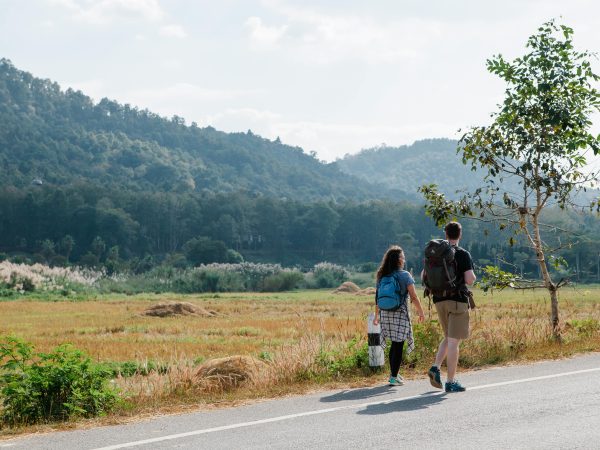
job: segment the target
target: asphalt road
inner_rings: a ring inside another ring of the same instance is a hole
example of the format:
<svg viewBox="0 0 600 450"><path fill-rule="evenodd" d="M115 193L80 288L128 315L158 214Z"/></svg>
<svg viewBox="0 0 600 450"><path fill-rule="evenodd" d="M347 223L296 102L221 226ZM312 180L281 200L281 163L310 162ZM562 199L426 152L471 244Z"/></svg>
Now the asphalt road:
<svg viewBox="0 0 600 450"><path fill-rule="evenodd" d="M475 371L463 375L460 380L468 389L465 393L446 394L432 388L426 379L411 381L400 387L381 386L363 389L335 391L263 402L241 407L158 418L131 425L104 427L88 430L44 434L0 442L0 449L119 449L124 448L147 449L179 448L186 449L285 449L330 448L334 449L377 448L545 449L600 449L600 352L571 359Z"/></svg>

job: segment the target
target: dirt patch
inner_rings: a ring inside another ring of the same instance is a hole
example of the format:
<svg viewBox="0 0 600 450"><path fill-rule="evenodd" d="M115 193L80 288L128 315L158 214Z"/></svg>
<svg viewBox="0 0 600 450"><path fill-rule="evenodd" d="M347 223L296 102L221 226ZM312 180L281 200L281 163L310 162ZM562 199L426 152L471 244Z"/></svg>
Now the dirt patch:
<svg viewBox="0 0 600 450"><path fill-rule="evenodd" d="M216 312L208 310L187 302L167 302L157 304L150 307L143 312L142 315L156 317L169 317L182 315L186 316L190 315L206 317L212 317L216 315Z"/></svg>
<svg viewBox="0 0 600 450"><path fill-rule="evenodd" d="M196 373L197 379L201 382L207 382L215 387L225 390L236 387L248 382L256 382L267 373L268 365L264 362L260 360L249 356L241 355L209 360L200 365Z"/></svg>
<svg viewBox="0 0 600 450"><path fill-rule="evenodd" d="M375 295L376 291L377 290L373 287L370 287L363 289L356 292L356 295L363 296L370 296Z"/></svg>
<svg viewBox="0 0 600 450"><path fill-rule="evenodd" d="M354 283L350 281L349 281L342 283L339 287L334 290L333 293L356 293L360 291L360 287Z"/></svg>

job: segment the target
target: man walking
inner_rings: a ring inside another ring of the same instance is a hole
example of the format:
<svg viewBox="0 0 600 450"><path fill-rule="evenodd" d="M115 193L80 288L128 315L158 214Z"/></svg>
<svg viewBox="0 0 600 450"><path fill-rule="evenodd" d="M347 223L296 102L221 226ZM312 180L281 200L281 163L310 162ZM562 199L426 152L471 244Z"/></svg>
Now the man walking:
<svg viewBox="0 0 600 450"><path fill-rule="evenodd" d="M459 356L459 345L461 340L466 339L469 335L469 308L468 299L465 293L468 285L472 285L476 279L474 272L472 259L470 253L457 245L462 237L462 226L457 222L451 222L446 225L445 230L446 239L454 251L453 271L444 264L444 273L456 279L449 280L451 287L447 289L432 289L430 293L433 297L433 302L437 310L438 318L444 333L444 338L440 343L435 362L428 372L432 386L442 389L440 368L442 363L446 358L447 370L447 380L444 387L446 392L462 392L467 389L456 380L456 372ZM422 278L427 286L427 266L422 273Z"/></svg>

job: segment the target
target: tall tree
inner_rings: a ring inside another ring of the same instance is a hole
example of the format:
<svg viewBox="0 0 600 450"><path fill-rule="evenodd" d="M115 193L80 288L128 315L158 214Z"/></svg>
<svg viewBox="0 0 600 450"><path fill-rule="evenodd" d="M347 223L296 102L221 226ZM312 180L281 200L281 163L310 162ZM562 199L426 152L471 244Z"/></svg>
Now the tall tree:
<svg viewBox="0 0 600 450"><path fill-rule="evenodd" d="M552 20L544 24L527 41L529 52L511 62L498 55L487 61L487 69L507 82L504 100L490 125L471 128L462 137L458 151L462 156L462 160L474 170L481 168L487 172L485 188L481 188L457 201L449 201L432 184L420 188L427 201L426 209L439 225L455 214L472 215L476 212L497 222L501 229L508 228L524 235L537 261L543 281L543 287L548 290L551 300L551 318L554 336L560 337L558 291L562 284L553 280L548 265L552 250L543 239L540 217L544 209L554 204L563 209L577 206L574 202L575 194L593 185L599 174L586 172L587 156L591 150L596 155L600 150L600 139L590 133L591 115L600 109L600 96L594 84L599 78L592 70L590 62L592 53L575 51L572 41L573 30ZM508 179L517 179L519 192L508 192L502 187Z"/></svg>

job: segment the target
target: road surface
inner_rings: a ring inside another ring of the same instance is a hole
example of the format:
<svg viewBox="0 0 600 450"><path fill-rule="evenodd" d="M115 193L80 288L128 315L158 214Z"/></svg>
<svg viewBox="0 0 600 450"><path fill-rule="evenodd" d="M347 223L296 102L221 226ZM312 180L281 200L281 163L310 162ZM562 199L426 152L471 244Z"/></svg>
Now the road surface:
<svg viewBox="0 0 600 450"><path fill-rule="evenodd" d="M384 386L328 392L262 402L247 406L173 416L166 416L130 425L104 427L88 430L42 434L0 442L0 449L150 449L301 449L430 448L493 449L600 449L600 352L570 359L474 371L462 375L461 381L469 389L463 393L446 394L431 387L427 379L410 381L401 387Z"/></svg>

